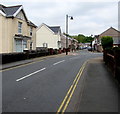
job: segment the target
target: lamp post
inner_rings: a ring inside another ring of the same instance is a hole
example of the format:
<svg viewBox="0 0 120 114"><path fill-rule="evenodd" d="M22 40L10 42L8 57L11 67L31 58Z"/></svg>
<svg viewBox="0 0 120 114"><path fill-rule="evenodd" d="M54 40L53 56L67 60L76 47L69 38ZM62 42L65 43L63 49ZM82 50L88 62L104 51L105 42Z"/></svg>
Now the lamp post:
<svg viewBox="0 0 120 114"><path fill-rule="evenodd" d="M66 55L68 55L68 19L69 17L72 21L73 19L73 17L71 16L66 15Z"/></svg>

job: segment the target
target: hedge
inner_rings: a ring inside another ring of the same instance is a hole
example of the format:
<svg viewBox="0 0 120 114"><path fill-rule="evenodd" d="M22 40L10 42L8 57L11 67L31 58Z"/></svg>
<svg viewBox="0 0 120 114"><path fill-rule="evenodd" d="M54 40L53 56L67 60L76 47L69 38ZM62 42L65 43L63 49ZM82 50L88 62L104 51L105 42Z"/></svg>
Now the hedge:
<svg viewBox="0 0 120 114"><path fill-rule="evenodd" d="M0 63L4 64L12 62L16 62L17 61L29 59L43 56L52 55L60 53L59 52L59 50L50 48L51 49L43 50L34 50L25 52L17 53L6 53L0 54L0 60L2 60L2 62Z"/></svg>
<svg viewBox="0 0 120 114"><path fill-rule="evenodd" d="M108 48L112 48L113 46L113 38L110 36L104 36L101 38L101 42L103 49Z"/></svg>
<svg viewBox="0 0 120 114"><path fill-rule="evenodd" d="M2 64L13 62L27 59L27 57L26 53L22 52L23 53L3 53L2 56Z"/></svg>

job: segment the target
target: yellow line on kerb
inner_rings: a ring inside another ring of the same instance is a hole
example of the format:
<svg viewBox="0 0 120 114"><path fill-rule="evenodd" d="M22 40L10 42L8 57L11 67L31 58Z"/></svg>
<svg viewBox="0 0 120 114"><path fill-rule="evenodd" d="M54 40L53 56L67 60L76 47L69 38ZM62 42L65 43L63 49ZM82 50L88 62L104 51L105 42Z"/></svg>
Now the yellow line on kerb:
<svg viewBox="0 0 120 114"><path fill-rule="evenodd" d="M2 72L14 69L25 66L39 62L44 61L44 59L53 57L53 55L46 57L40 57L40 59L36 58L34 59L35 61L28 63L16 66L10 67L12 68L7 68L3 70L0 70L0 72ZM58 55L55 55L54 58L59 57ZM60 57L64 57L66 55L60 55Z"/></svg>
<svg viewBox="0 0 120 114"><path fill-rule="evenodd" d="M57 114L61 114L60 113L64 114L64 113L67 108L69 103L76 88L81 76L86 65L87 61L82 65L82 66L79 71L71 86L66 95L59 108L57 112Z"/></svg>

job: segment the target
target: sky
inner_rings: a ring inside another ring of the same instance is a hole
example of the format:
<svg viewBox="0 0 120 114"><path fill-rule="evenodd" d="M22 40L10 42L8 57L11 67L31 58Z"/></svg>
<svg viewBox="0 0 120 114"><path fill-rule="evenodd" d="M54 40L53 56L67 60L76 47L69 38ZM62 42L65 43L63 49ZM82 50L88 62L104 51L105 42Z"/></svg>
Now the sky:
<svg viewBox="0 0 120 114"><path fill-rule="evenodd" d="M38 26L39 26L43 23L47 24L49 26L60 26L63 33L66 29L66 15L73 16L73 20L68 19L69 32L67 32L71 35L75 35L82 34L89 36L92 35L96 35L100 34L106 30L111 27L113 27L116 29L118 29L118 3L120 0L0 0L0 4L2 4L6 6L19 5L23 5L23 7L28 19Z"/></svg>

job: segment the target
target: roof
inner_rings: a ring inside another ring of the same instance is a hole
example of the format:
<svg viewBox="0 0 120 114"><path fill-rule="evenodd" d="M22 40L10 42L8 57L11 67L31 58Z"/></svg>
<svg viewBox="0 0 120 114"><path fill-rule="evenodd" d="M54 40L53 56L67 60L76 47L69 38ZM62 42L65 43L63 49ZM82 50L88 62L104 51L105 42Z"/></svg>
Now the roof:
<svg viewBox="0 0 120 114"><path fill-rule="evenodd" d="M0 10L7 15L5 16L8 17L13 17L13 16L22 5L12 6L7 7L3 5L0 4Z"/></svg>
<svg viewBox="0 0 120 114"><path fill-rule="evenodd" d="M4 14L5 12L5 11L3 7L5 7L5 6L0 4L0 9Z"/></svg>
<svg viewBox="0 0 120 114"><path fill-rule="evenodd" d="M28 21L28 25L30 26L37 27L35 24L30 21Z"/></svg>
<svg viewBox="0 0 120 114"><path fill-rule="evenodd" d="M55 26L57 27L49 27L54 33L58 33L60 30L60 26Z"/></svg>
<svg viewBox="0 0 120 114"><path fill-rule="evenodd" d="M40 27L41 29L42 26L46 26L50 31L56 34L58 34L60 32L61 34L61 31L60 26L49 26L44 23L43 23L38 27L38 31Z"/></svg>
<svg viewBox="0 0 120 114"><path fill-rule="evenodd" d="M59 32L60 30L60 26L48 26L47 24L47 27L51 29L55 34Z"/></svg>
<svg viewBox="0 0 120 114"><path fill-rule="evenodd" d="M111 27L105 31L99 35L101 36L99 37L104 36L112 36L113 37L120 36L120 31L119 31L112 27Z"/></svg>
<svg viewBox="0 0 120 114"><path fill-rule="evenodd" d="M16 16L20 11L22 11L24 15L29 26L37 27L35 24L28 20L24 11L22 5L10 6L8 6L8 7L1 4L0 5L0 9L2 12L0 13L5 14L6 17L8 18L12 18Z"/></svg>

